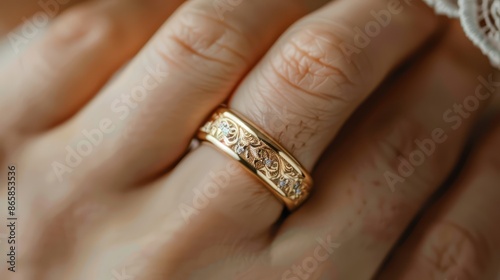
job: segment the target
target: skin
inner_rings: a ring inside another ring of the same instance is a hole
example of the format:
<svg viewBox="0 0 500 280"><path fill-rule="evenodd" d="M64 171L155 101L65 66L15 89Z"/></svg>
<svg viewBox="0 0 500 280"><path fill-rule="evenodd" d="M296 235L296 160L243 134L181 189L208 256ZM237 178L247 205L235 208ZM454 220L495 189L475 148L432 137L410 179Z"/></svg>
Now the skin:
<svg viewBox="0 0 500 280"><path fill-rule="evenodd" d="M417 0L394 7L388 0L359 1L249 0L223 13L210 1L111 0L86 2L70 8L52 22L45 36L0 70L0 160L3 166L15 166L17 189L17 273L9 272L7 262L0 263L1 279L385 279L499 279L500 231L497 214L500 210L499 161L500 121L483 121L484 132L474 134L498 88L497 72L464 35L458 23L440 18ZM227 103L275 138L313 174L316 189L308 201L297 211L283 215L283 205L243 168L209 144L191 144L191 139L203 122L220 103ZM391 19L367 44L356 45L356 27L365 28L374 18L372 11L383 13ZM469 143L474 143L460 172L455 172ZM6 202L8 183L2 181L0 199ZM1 219L6 220L7 211L0 211ZM2 255L6 248L5 240L1 240Z"/></svg>
<svg viewBox="0 0 500 280"><path fill-rule="evenodd" d="M54 18L63 11L77 4L86 1L84 0L61 0L57 1L55 0L51 1L23 0L0 0L0 6L3 8L0 12L0 35L8 36L8 32L20 24L30 20L31 16L38 14L45 14L50 18Z"/></svg>

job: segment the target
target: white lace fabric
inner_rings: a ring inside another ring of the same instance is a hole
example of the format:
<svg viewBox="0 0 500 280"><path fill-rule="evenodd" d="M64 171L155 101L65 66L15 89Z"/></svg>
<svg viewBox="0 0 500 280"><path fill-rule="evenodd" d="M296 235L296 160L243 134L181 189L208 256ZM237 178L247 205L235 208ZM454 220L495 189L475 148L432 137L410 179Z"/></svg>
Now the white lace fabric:
<svg viewBox="0 0 500 280"><path fill-rule="evenodd" d="M495 67L500 68L500 0L423 0L435 9L438 14L443 14L453 18L459 18L467 36L471 39L476 46L480 48L483 53L488 56L491 62Z"/></svg>

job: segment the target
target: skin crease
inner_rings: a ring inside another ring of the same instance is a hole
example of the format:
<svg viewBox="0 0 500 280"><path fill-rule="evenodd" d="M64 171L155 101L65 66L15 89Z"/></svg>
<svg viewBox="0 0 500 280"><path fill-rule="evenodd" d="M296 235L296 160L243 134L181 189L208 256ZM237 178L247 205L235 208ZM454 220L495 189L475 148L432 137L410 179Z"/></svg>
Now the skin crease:
<svg viewBox="0 0 500 280"><path fill-rule="evenodd" d="M433 129L446 125L441 114L455 103L461 103L478 85L477 77L497 72L471 44L456 22L441 21L421 5L398 16L353 62L363 66L358 74L352 64L329 60L328 53L339 53L332 42L352 39L351 25L363 26L371 17L368 11L387 8L387 1L379 0L362 4L339 0L286 30L294 22L325 2L281 1L248 1L226 13L223 24L215 25L212 1L194 0L179 8L180 2L164 4L156 2L132 15L134 2L78 5L81 14L62 14L60 25L75 16L79 21L94 13L110 18L107 33L88 38L84 28L82 49L49 57L47 63L58 63L64 58L79 61L75 68L68 64L58 76L88 85L69 100L80 100L65 108L66 84L47 75L47 88L29 82L9 82L43 73L29 62L22 69L11 65L2 68L0 78L2 114L16 116L3 118L0 128L1 166L16 165L18 188L17 273L7 272L8 263L0 263L0 278L9 280L52 279L263 279L419 279L497 279L500 256L500 229L496 222L500 197L497 183L500 157L497 147L500 122L487 122L489 132L482 135L468 158L464 172L454 180L447 195L425 211L425 218L400 248L394 245L431 195L439 189L457 164L469 137L487 109L487 100L456 131L448 130L449 139L416 172L392 192L383 175L385 171L398 169L398 155L407 156L414 148L413 140L429 136ZM225 99L285 145L310 171L314 167L315 191L309 201L296 212L279 221L282 207L259 182L219 151L204 144L186 154L192 134L210 111ZM117 128L60 182L51 167L55 160L64 162L68 145L77 145L81 131L104 127L101 120L110 114L110 104L147 72L143 64L155 69L157 60L171 72L161 85L122 123L112 119ZM180 205L193 206L197 193L216 181L221 191L186 219ZM35 91L46 106L61 102L50 110L26 111L14 96L19 92L28 95ZM22 58L26 63L45 47L78 43L80 37L54 42L59 36L51 33ZM288 107L289 124L277 130L268 125L279 107ZM96 90L130 57L135 57L121 75L97 95ZM173 11L178 10L139 54L139 50ZM90 53L107 59L107 68L86 57ZM107 36L123 40L130 47L119 50ZM351 99L346 103L339 103L339 96L328 96L337 90ZM1 183L0 201L6 201L7 183ZM96 71L84 77L78 70L81 66ZM173 112L189 111L183 123ZM328 16L341 18L331 28ZM259 23L247 14L259 11ZM119 37L120 30L131 30L129 36ZM351 84L342 79L342 75L354 78ZM2 255L6 247L4 238L0 242ZM6 211L0 211L0 219L6 221ZM138 24L132 30L127 18ZM276 15L275 9L283 9L282 15ZM301 33L305 25L311 32ZM205 24L208 29L195 29Z"/></svg>

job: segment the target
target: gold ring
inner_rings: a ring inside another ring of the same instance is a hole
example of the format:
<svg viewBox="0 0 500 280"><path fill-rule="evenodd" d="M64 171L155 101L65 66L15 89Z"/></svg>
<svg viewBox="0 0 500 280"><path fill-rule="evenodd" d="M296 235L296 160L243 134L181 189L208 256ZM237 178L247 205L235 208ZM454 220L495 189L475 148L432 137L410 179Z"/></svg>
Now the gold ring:
<svg viewBox="0 0 500 280"><path fill-rule="evenodd" d="M221 107L216 110L208 121L200 130L198 136L199 140L207 141L213 144L232 158L239 161L242 165L264 183L264 184L273 194L277 198L284 203L289 210L293 210L300 206L307 198L311 191L313 182L311 176L299 162L279 144L275 141L263 131L259 129L249 121L235 112L225 107Z"/></svg>

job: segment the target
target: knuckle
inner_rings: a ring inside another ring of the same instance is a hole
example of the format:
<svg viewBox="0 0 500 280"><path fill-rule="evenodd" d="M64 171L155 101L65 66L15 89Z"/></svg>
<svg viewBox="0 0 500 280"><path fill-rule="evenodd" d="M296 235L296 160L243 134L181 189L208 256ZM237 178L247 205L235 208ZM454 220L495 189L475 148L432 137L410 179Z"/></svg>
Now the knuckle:
<svg viewBox="0 0 500 280"><path fill-rule="evenodd" d="M60 19L55 23L52 35L56 44L61 44L65 45L70 44L77 44L91 49L98 48L110 48L121 45L122 41L123 41L119 24L108 15L86 6L71 9L61 15Z"/></svg>
<svg viewBox="0 0 500 280"><path fill-rule="evenodd" d="M453 279L480 279L482 272L486 271L486 267L482 267L488 264L489 253L486 241L481 235L453 222L441 221L430 229L420 249L417 253L424 263L428 264L429 274L434 275L433 279L442 279L443 276Z"/></svg>
<svg viewBox="0 0 500 280"><path fill-rule="evenodd" d="M56 20L52 28L49 29L48 38L44 46L39 48L29 56L21 57L17 63L22 71L32 74L34 79L41 84L45 84L49 81L59 77L60 73L68 66L69 61L58 59L60 55L60 51L77 46L81 53L91 53L98 54L104 51L123 49L123 36L120 36L119 25L108 16L93 9L83 6L68 10ZM26 63L28 59L30 63Z"/></svg>
<svg viewBox="0 0 500 280"><path fill-rule="evenodd" d="M234 73L235 69L241 69L249 65L246 57L248 56L250 43L244 32L222 20L209 14L205 11L195 8L189 8L176 16L172 21L171 25L161 32L160 39L154 48L158 54L167 61L176 64L185 65L185 64L199 71L214 73L218 73L223 78L230 74ZM217 72L212 70L217 68Z"/></svg>
<svg viewBox="0 0 500 280"><path fill-rule="evenodd" d="M279 54L272 61L272 69L278 77L293 88L299 89L300 93L308 93L324 100L333 100L336 102L349 103L358 98L352 94L347 94L354 92L348 89L362 82L362 75L355 63L351 63L346 60L342 52L340 45L342 40L339 32L328 30L321 24L314 22L306 22L292 30L289 38L279 50Z"/></svg>

